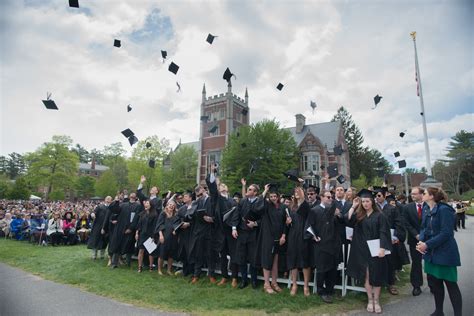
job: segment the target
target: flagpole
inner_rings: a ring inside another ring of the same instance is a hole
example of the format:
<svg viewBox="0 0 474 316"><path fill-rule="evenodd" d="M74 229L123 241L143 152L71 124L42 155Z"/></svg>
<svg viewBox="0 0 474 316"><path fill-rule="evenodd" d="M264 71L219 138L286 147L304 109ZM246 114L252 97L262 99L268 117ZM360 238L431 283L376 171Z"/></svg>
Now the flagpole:
<svg viewBox="0 0 474 316"><path fill-rule="evenodd" d="M430 158L430 154L429 147L427 131L425 114L424 103L423 99L421 79L417 54L416 41L416 31L409 34L412 36L414 45L415 55L416 79L417 77L418 90L421 110L420 114L422 118L422 122L424 137L424 142L426 161L426 166L428 177L432 177L432 170Z"/></svg>

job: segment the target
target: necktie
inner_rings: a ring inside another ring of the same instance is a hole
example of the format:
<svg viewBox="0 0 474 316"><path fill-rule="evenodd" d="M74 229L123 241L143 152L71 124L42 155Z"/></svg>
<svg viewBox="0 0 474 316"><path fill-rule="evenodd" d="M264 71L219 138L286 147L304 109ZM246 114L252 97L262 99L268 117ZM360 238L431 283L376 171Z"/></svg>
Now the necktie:
<svg viewBox="0 0 474 316"><path fill-rule="evenodd" d="M418 218L421 219L422 217L422 209L421 204L417 204Z"/></svg>

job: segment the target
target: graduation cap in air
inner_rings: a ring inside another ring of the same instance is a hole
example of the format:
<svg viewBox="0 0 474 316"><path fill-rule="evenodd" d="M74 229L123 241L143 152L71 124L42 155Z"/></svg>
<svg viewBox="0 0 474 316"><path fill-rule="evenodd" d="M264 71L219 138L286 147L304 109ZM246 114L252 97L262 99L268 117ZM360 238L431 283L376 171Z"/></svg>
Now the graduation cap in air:
<svg viewBox="0 0 474 316"><path fill-rule="evenodd" d="M276 88L281 91L283 89L284 85L281 83L279 83Z"/></svg>
<svg viewBox="0 0 474 316"><path fill-rule="evenodd" d="M130 112L132 109L131 104L128 104L127 107L127 112Z"/></svg>
<svg viewBox="0 0 474 316"><path fill-rule="evenodd" d="M206 40L209 44L212 44L214 39L219 36L215 36L209 33Z"/></svg>
<svg viewBox="0 0 474 316"><path fill-rule="evenodd" d="M131 146L132 146L136 143L138 142L138 138L134 135L132 135L132 136L128 138L130 145Z"/></svg>
<svg viewBox="0 0 474 316"><path fill-rule="evenodd" d="M363 198L373 198L375 194L374 193L374 192L367 189L361 189L357 194L358 197Z"/></svg>
<svg viewBox="0 0 474 316"><path fill-rule="evenodd" d="M339 183L342 184L346 181L345 177L342 175L340 175L336 178Z"/></svg>
<svg viewBox="0 0 474 316"><path fill-rule="evenodd" d="M214 125L208 129L209 134L210 133L213 133L217 131L218 127L218 125L216 124Z"/></svg>
<svg viewBox="0 0 474 316"><path fill-rule="evenodd" d="M242 149L243 148L246 148L247 146L247 144L245 142L241 144Z"/></svg>
<svg viewBox="0 0 474 316"><path fill-rule="evenodd" d="M250 171L249 169L250 174L255 173L257 169L257 163L258 162L254 161L250 163Z"/></svg>
<svg viewBox="0 0 474 316"><path fill-rule="evenodd" d="M243 108L241 112L243 116L244 115L247 115L248 111L248 109L244 108Z"/></svg>
<svg viewBox="0 0 474 316"><path fill-rule="evenodd" d="M231 77L234 76L236 78L235 74L232 73L229 68L226 68L226 69L223 75L223 79L230 83Z"/></svg>
<svg viewBox="0 0 474 316"><path fill-rule="evenodd" d="M152 145L150 142L146 142L146 148L150 148Z"/></svg>
<svg viewBox="0 0 474 316"><path fill-rule="evenodd" d="M312 101L310 101L310 107L311 107L313 111L313 115L314 113L314 111L317 106L316 102Z"/></svg>
<svg viewBox="0 0 474 316"><path fill-rule="evenodd" d="M396 157L400 157L400 153L398 151L394 153L395 158Z"/></svg>
<svg viewBox="0 0 474 316"><path fill-rule="evenodd" d="M205 116L201 116L200 118L201 122L202 120L205 124L209 118L209 116L203 115Z"/></svg>
<svg viewBox="0 0 474 316"><path fill-rule="evenodd" d="M311 177L314 177L315 175L313 171L311 171L307 174Z"/></svg>
<svg viewBox="0 0 474 316"><path fill-rule="evenodd" d="M50 99L51 95L51 93L47 93L47 99L42 101L46 108L50 110L58 110L58 108L54 101L55 100Z"/></svg>
<svg viewBox="0 0 474 316"><path fill-rule="evenodd" d="M167 58L167 51L161 50L161 55L163 59L163 63L164 63L166 58Z"/></svg>
<svg viewBox="0 0 474 316"><path fill-rule="evenodd" d="M336 164L331 164L327 167L327 171L330 178L332 178L338 176L338 165Z"/></svg>
<svg viewBox="0 0 474 316"><path fill-rule="evenodd" d="M382 96L380 96L377 94L374 98L374 105L375 103L374 109L375 109L381 100L382 98Z"/></svg>
<svg viewBox="0 0 474 316"><path fill-rule="evenodd" d="M121 46L121 41L117 39L115 39L114 42L114 46L118 48L122 47Z"/></svg>
<svg viewBox="0 0 474 316"><path fill-rule="evenodd" d="M401 168L405 168L407 165L405 160L400 160L402 161L398 161L398 167Z"/></svg>
<svg viewBox="0 0 474 316"><path fill-rule="evenodd" d="M342 149L342 145L337 145L339 146L335 146L333 150L335 154L339 156L343 154L344 150Z"/></svg>
<svg viewBox="0 0 474 316"><path fill-rule="evenodd" d="M176 75L179 69L179 66L173 62L172 61L168 68L169 71Z"/></svg>
<svg viewBox="0 0 474 316"><path fill-rule="evenodd" d="M178 88L176 92L179 93L181 91L181 87L179 83L177 81L176 84Z"/></svg>
<svg viewBox="0 0 474 316"><path fill-rule="evenodd" d="M150 159L148 163L149 167L151 168L155 168L155 160L154 159Z"/></svg>
<svg viewBox="0 0 474 316"><path fill-rule="evenodd" d="M75 8L79 8L79 0L69 0L69 6Z"/></svg>
<svg viewBox="0 0 474 316"><path fill-rule="evenodd" d="M283 172L283 174L288 180L293 181L299 183L300 183L299 178L296 171L294 170L290 170L286 172Z"/></svg>
<svg viewBox="0 0 474 316"><path fill-rule="evenodd" d="M406 131L403 131L399 133L399 135L402 139L406 134Z"/></svg>
<svg viewBox="0 0 474 316"><path fill-rule="evenodd" d="M128 128L124 130L121 133L127 138L128 138L134 135L134 132L132 131Z"/></svg>
<svg viewBox="0 0 474 316"><path fill-rule="evenodd" d="M321 168L319 169L324 171L325 169L325 165L321 165L320 167Z"/></svg>

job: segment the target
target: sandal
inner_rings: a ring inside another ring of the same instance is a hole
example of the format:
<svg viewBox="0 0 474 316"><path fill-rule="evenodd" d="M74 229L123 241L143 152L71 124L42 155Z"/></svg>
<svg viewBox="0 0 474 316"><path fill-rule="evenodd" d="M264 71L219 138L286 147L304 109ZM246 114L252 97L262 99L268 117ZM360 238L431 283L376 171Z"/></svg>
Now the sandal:
<svg viewBox="0 0 474 316"><path fill-rule="evenodd" d="M149 267L149 271L152 272L153 270L153 265L150 265Z"/></svg>
<svg viewBox="0 0 474 316"><path fill-rule="evenodd" d="M382 309L380 305L378 300L374 300L374 309L375 313L380 314L382 313Z"/></svg>
<svg viewBox="0 0 474 316"><path fill-rule="evenodd" d="M278 293L282 292L282 289L279 287L277 283L272 283L271 286L275 292L276 291Z"/></svg>
<svg viewBox="0 0 474 316"><path fill-rule="evenodd" d="M268 294L275 294L275 291L273 290L271 285L264 285L263 290L264 288L264 291Z"/></svg>
<svg viewBox="0 0 474 316"><path fill-rule="evenodd" d="M138 267L138 271L136 272L141 273L142 271L142 267Z"/></svg>
<svg viewBox="0 0 474 316"><path fill-rule="evenodd" d="M297 287L298 289L297 285L293 285L291 289L290 294L291 296L295 296L297 292Z"/></svg>
<svg viewBox="0 0 474 316"><path fill-rule="evenodd" d="M310 295L310 291L309 287L304 287L304 295L305 297L309 297Z"/></svg>
<svg viewBox="0 0 474 316"><path fill-rule="evenodd" d="M163 276L163 274L161 270L158 270L158 275Z"/></svg>
<svg viewBox="0 0 474 316"><path fill-rule="evenodd" d="M376 312L375 311L374 305L374 301L373 299L369 299L368 301L367 308L367 312L372 313Z"/></svg>

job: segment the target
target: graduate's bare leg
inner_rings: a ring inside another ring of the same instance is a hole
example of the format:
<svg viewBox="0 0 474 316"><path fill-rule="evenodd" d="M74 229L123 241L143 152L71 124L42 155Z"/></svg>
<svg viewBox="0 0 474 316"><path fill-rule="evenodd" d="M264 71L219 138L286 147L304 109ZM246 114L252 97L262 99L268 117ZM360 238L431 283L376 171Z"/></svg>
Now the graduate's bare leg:
<svg viewBox="0 0 474 316"><path fill-rule="evenodd" d="M298 269L292 269L290 272L291 277L292 285L290 293L292 296L296 295L297 291L297 279Z"/></svg>
<svg viewBox="0 0 474 316"><path fill-rule="evenodd" d="M92 251L92 259L95 260L97 259L97 249L93 248L95 249L90 250Z"/></svg>
<svg viewBox="0 0 474 316"><path fill-rule="evenodd" d="M270 281L270 270L264 268L263 270L264 280L264 291L269 294L273 294L274 292L271 286Z"/></svg>
<svg viewBox="0 0 474 316"><path fill-rule="evenodd" d="M144 249L139 249L138 256L138 272L141 272L142 271L143 261L144 253Z"/></svg>
<svg viewBox="0 0 474 316"><path fill-rule="evenodd" d="M381 287L372 287L372 289L374 296L374 311L377 313L381 313L382 311L382 309L379 300L381 289Z"/></svg>
<svg viewBox="0 0 474 316"><path fill-rule="evenodd" d="M311 268L305 268L303 269L304 285L304 296L310 296L309 282L311 274Z"/></svg>
<svg viewBox="0 0 474 316"><path fill-rule="evenodd" d="M162 271L163 265L163 260L160 256L158 259L158 265L157 270L158 268L158 273L159 275L163 275Z"/></svg>
<svg viewBox="0 0 474 316"><path fill-rule="evenodd" d="M272 267L272 272L271 270L272 276L272 280L271 285L274 291L275 290L277 292L281 292L282 290L278 285L277 278L278 280L278 255L277 253L274 257Z"/></svg>
<svg viewBox="0 0 474 316"><path fill-rule="evenodd" d="M173 262L173 258L168 258L167 263L167 273L170 275L172 275L172 268Z"/></svg>
<svg viewBox="0 0 474 316"><path fill-rule="evenodd" d="M149 270L151 271L153 270L153 266L154 258L152 255L147 256L149 257Z"/></svg>
<svg viewBox="0 0 474 316"><path fill-rule="evenodd" d="M368 299L367 310L369 312L374 312L374 304L373 291L372 287L369 282L369 272L367 267L365 281L364 286L366 290Z"/></svg>

